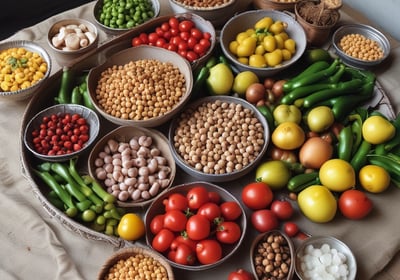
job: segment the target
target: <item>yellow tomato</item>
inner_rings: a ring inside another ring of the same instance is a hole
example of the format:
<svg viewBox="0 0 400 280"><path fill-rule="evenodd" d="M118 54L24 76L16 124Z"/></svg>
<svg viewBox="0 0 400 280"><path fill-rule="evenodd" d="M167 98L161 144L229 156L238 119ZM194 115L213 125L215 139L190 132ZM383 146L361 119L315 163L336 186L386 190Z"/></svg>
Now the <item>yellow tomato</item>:
<svg viewBox="0 0 400 280"><path fill-rule="evenodd" d="M322 185L326 186L329 190L334 191L341 192L351 188L355 186L356 180L356 175L354 169L350 163L341 159L335 158L325 161L319 170L319 178Z"/></svg>
<svg viewBox="0 0 400 280"><path fill-rule="evenodd" d="M386 190L390 185L391 178L388 172L383 168L379 166L373 165L365 165L360 169L359 174L359 181L361 186L366 190L372 193L380 193Z"/></svg>
<svg viewBox="0 0 400 280"><path fill-rule="evenodd" d="M273 52L267 53L264 54L265 59L268 66L273 67L274 67L282 63L283 57L282 51L279 49L275 49Z"/></svg>
<svg viewBox="0 0 400 280"><path fill-rule="evenodd" d="M284 48L288 50L293 54L296 52L296 43L294 39L288 38L290 39L285 40L284 43Z"/></svg>
<svg viewBox="0 0 400 280"><path fill-rule="evenodd" d="M254 28L257 29L268 29L273 23L274 22L272 18L270 17L265 17L261 19L255 23Z"/></svg>
<svg viewBox="0 0 400 280"><path fill-rule="evenodd" d="M262 182L266 183L272 190L276 190L283 189L287 184L291 176L290 171L287 166L283 161L279 160L269 160L259 165L256 170L256 180Z"/></svg>
<svg viewBox="0 0 400 280"><path fill-rule="evenodd" d="M292 54L289 50L285 49L282 49L282 57L284 61L290 60L292 58Z"/></svg>
<svg viewBox="0 0 400 280"><path fill-rule="evenodd" d="M284 42L285 40L278 34L279 35L274 35L274 38L276 42L276 47L280 49L283 49L284 47Z"/></svg>
<svg viewBox="0 0 400 280"><path fill-rule="evenodd" d="M322 132L326 130L334 123L335 119L331 108L327 106L317 106L310 110L310 111L307 115L307 124L310 130L314 132Z"/></svg>
<svg viewBox="0 0 400 280"><path fill-rule="evenodd" d="M266 52L271 52L275 50L276 48L276 42L275 38L271 35L268 35L264 37L263 42L262 44Z"/></svg>
<svg viewBox="0 0 400 280"><path fill-rule="evenodd" d="M271 136L271 140L273 144L279 148L286 150L293 150L298 148L304 143L305 139L305 134L302 128L295 122L288 121L280 124L275 128Z"/></svg>
<svg viewBox="0 0 400 280"><path fill-rule="evenodd" d="M256 67L265 67L267 66L266 61L263 55L259 54L254 54L249 57L249 66Z"/></svg>
<svg viewBox="0 0 400 280"><path fill-rule="evenodd" d="M117 229L118 234L121 238L125 240L132 241L136 240L140 238L144 235L145 231L145 226L143 221L137 214L131 213L126 213L128 214L124 214L119 222Z"/></svg>
<svg viewBox="0 0 400 280"><path fill-rule="evenodd" d="M249 34L245 32L241 32L236 35L236 40L239 44L243 42L243 40L249 37Z"/></svg>
<svg viewBox="0 0 400 280"><path fill-rule="evenodd" d="M253 37L247 37L241 42L239 42L239 44L237 48L237 54L239 57L248 56L254 54L257 42L257 39Z"/></svg>
<svg viewBox="0 0 400 280"><path fill-rule="evenodd" d="M237 48L239 45L238 41L231 41L229 45L229 50L235 55L237 55Z"/></svg>
<svg viewBox="0 0 400 280"><path fill-rule="evenodd" d="M269 28L268 31L269 31L276 35L277 34L278 34L284 31L285 27L284 23L283 22L278 20L279 21L275 21Z"/></svg>
<svg viewBox="0 0 400 280"><path fill-rule="evenodd" d="M246 91L246 90L250 85L255 83L259 83L259 79L257 75L254 72L250 71L244 71L237 74L234 79L233 84L232 90L240 95L244 95Z"/></svg>
<svg viewBox="0 0 400 280"><path fill-rule="evenodd" d="M257 45L255 50L255 54L263 55L265 52L265 50L262 44L258 44L260 45Z"/></svg>
<svg viewBox="0 0 400 280"><path fill-rule="evenodd" d="M298 195L297 201L300 209L305 216L309 219L314 222L321 223L325 223L330 221L334 218L337 211L337 202L335 198L329 189L324 186L318 185L312 185L301 191Z"/></svg>
<svg viewBox="0 0 400 280"><path fill-rule="evenodd" d="M362 134L365 140L372 144L380 144L385 142L391 139L395 134L396 130L392 123L385 118L378 115L374 115L367 118L364 122L362 126Z"/></svg>
<svg viewBox="0 0 400 280"><path fill-rule="evenodd" d="M238 60L240 63L247 65L249 64L249 60L248 57L239 57Z"/></svg>

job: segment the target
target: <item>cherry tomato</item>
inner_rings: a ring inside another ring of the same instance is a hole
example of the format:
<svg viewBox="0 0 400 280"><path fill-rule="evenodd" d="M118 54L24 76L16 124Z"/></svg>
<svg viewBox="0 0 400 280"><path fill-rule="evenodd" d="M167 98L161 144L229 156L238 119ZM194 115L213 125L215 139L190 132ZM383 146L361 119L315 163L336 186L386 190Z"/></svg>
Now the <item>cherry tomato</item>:
<svg viewBox="0 0 400 280"><path fill-rule="evenodd" d="M194 37L190 36L187 40L188 46L190 49L193 49L194 47L198 42L198 40Z"/></svg>
<svg viewBox="0 0 400 280"><path fill-rule="evenodd" d="M215 202L213 203L219 204L221 202L221 198L218 192L213 191L209 191L208 194L210 203L211 202Z"/></svg>
<svg viewBox="0 0 400 280"><path fill-rule="evenodd" d="M164 215L164 227L171 230L171 231L178 232L184 230L186 226L186 223L187 219L185 214L179 210L178 210L172 209L174 210L167 211Z"/></svg>
<svg viewBox="0 0 400 280"><path fill-rule="evenodd" d="M140 32L139 37L144 44L148 44L149 40L148 35L145 33L141 33Z"/></svg>
<svg viewBox="0 0 400 280"><path fill-rule="evenodd" d="M273 199L273 193L271 189L266 183L262 182L252 182L245 186L242 191L242 195L241 193L243 203L249 208L253 210L257 210L265 208L270 205Z"/></svg>
<svg viewBox="0 0 400 280"><path fill-rule="evenodd" d="M166 44L166 40L163 38L158 38L155 44L155 46L163 48Z"/></svg>
<svg viewBox="0 0 400 280"><path fill-rule="evenodd" d="M224 219L232 221L237 219L238 218L242 215L242 210L239 204L235 201L227 201L220 204L221 213Z"/></svg>
<svg viewBox="0 0 400 280"><path fill-rule="evenodd" d="M186 55L186 59L190 62L192 62L199 58L199 55L193 51L188 51Z"/></svg>
<svg viewBox="0 0 400 280"><path fill-rule="evenodd" d="M254 278L252 274L248 271L244 269L239 269L235 271L232 271L228 276L228 280L254 280Z"/></svg>
<svg viewBox="0 0 400 280"><path fill-rule="evenodd" d="M163 32L170 30L170 24L167 22L165 22L161 24L161 30L165 31Z"/></svg>
<svg viewBox="0 0 400 280"><path fill-rule="evenodd" d="M279 225L279 223L278 219L275 214L271 210L267 209L260 209L262 210L257 210L252 213L251 216L251 221L254 228L261 233L266 232L270 230L277 229Z"/></svg>
<svg viewBox="0 0 400 280"><path fill-rule="evenodd" d="M179 36L186 42L188 42L190 38L190 33L186 31L182 31L184 32L180 32Z"/></svg>
<svg viewBox="0 0 400 280"><path fill-rule="evenodd" d="M150 223L150 229L151 233L156 234L163 228L164 228L164 214L159 214L155 216L154 216Z"/></svg>
<svg viewBox="0 0 400 280"><path fill-rule="evenodd" d="M194 22L190 20L183 20L179 22L179 26L178 27L181 32L189 32L194 26Z"/></svg>
<svg viewBox="0 0 400 280"><path fill-rule="evenodd" d="M181 243L179 244L178 244L175 250L170 252L174 252L175 253L170 253L168 254L169 258L173 258L171 260L179 264L186 265L192 265L195 263L196 259L196 253L188 246L185 244Z"/></svg>
<svg viewBox="0 0 400 280"><path fill-rule="evenodd" d="M172 249L170 250L175 250L178 244L182 243L186 245L194 251L195 251L197 242L191 239L185 235L181 235L183 234L176 236L172 243L171 244L170 248Z"/></svg>
<svg viewBox="0 0 400 280"><path fill-rule="evenodd" d="M190 30L190 35L198 40L199 40L203 38L203 32L197 28L195 27Z"/></svg>
<svg viewBox="0 0 400 280"><path fill-rule="evenodd" d="M275 200L271 202L270 208L280 220L286 220L290 219L293 215L294 214L294 210L291 203L289 201L285 200Z"/></svg>
<svg viewBox="0 0 400 280"><path fill-rule="evenodd" d="M165 207L165 210L166 212L172 210L178 210L185 211L188 207L188 202L186 196L180 193L173 193L163 202Z"/></svg>
<svg viewBox="0 0 400 280"><path fill-rule="evenodd" d="M186 227L186 231L189 238L196 241L197 240L201 240L207 238L210 234L210 224L209 220L205 217L199 214L195 214L187 219Z"/></svg>
<svg viewBox="0 0 400 280"><path fill-rule="evenodd" d="M138 37L134 37L132 40L132 46L135 46L133 47L137 46L142 45L145 43Z"/></svg>
<svg viewBox="0 0 400 280"><path fill-rule="evenodd" d="M193 50L195 52L200 55L204 54L205 53L207 48L201 44L199 43L198 43L194 45Z"/></svg>
<svg viewBox="0 0 400 280"><path fill-rule="evenodd" d="M157 33L153 32L148 35L148 39L149 43L151 43L155 44L159 37Z"/></svg>
<svg viewBox="0 0 400 280"><path fill-rule="evenodd" d="M194 186L194 187L190 189L187 193L186 197L188 201L188 205L190 209L196 209L200 208L200 206L209 201L209 197L208 192L206 188L202 186Z"/></svg>
<svg viewBox="0 0 400 280"><path fill-rule="evenodd" d="M178 47L179 45L179 43L183 41L182 38L181 38L178 36L174 36L170 39L170 43Z"/></svg>
<svg viewBox="0 0 400 280"><path fill-rule="evenodd" d="M170 27L173 29L178 29L179 27L179 19L176 18L176 17L173 17L169 18L168 22Z"/></svg>
<svg viewBox="0 0 400 280"><path fill-rule="evenodd" d="M292 222L285 222L283 226L284 233L285 232L289 237L293 237L297 235L299 231L298 225L296 223Z"/></svg>
<svg viewBox="0 0 400 280"><path fill-rule="evenodd" d="M371 211L373 207L373 204L369 197L362 191L354 189L350 189L343 192L340 196L338 202L339 209L344 216L349 219L361 219L367 216Z"/></svg>
<svg viewBox="0 0 400 280"><path fill-rule="evenodd" d="M175 237L174 233L171 230L164 228L158 232L154 237L152 241L152 246L155 250L159 252L163 252L167 251L170 247Z"/></svg>
<svg viewBox="0 0 400 280"><path fill-rule="evenodd" d="M158 36L162 38L164 34L164 31L160 28L162 27L156 27L155 32Z"/></svg>
<svg viewBox="0 0 400 280"><path fill-rule="evenodd" d="M241 230L240 226L236 223L231 221L225 221L218 225L216 234L217 240L221 242L221 243L232 244L236 242L240 239L241 234Z"/></svg>
<svg viewBox="0 0 400 280"><path fill-rule="evenodd" d="M222 248L219 242L213 239L205 239L200 241L199 241L196 246L196 254L198 261L202 264L210 264L214 263L218 261L222 258Z"/></svg>
<svg viewBox="0 0 400 280"><path fill-rule="evenodd" d="M197 214L201 215L205 217L211 222L215 219L221 216L221 211L220 207L216 204L212 202L207 202L204 204L198 209Z"/></svg>

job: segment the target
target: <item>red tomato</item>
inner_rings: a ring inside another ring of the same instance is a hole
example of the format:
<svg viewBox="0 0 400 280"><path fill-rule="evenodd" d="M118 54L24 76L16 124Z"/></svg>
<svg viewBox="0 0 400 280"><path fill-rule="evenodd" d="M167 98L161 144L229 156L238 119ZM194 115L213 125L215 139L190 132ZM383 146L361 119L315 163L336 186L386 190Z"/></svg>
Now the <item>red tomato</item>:
<svg viewBox="0 0 400 280"><path fill-rule="evenodd" d="M203 38L203 32L197 28L195 27L190 30L190 35L198 40L199 40Z"/></svg>
<svg viewBox="0 0 400 280"><path fill-rule="evenodd" d="M160 252L164 252L169 249L175 237L174 233L168 229L164 228L158 232L154 237L152 241L152 246L156 251Z"/></svg>
<svg viewBox="0 0 400 280"><path fill-rule="evenodd" d="M211 222L215 221L213 220L221 216L221 211L220 207L216 204L212 202L207 202L204 204L198 209L197 214L201 215L205 217Z"/></svg>
<svg viewBox="0 0 400 280"><path fill-rule="evenodd" d="M231 221L225 221L218 225L216 234L217 240L221 242L222 243L228 244L232 244L236 242L240 239L241 234L241 230L240 226L236 223Z"/></svg>
<svg viewBox="0 0 400 280"><path fill-rule="evenodd" d="M165 22L161 24L161 28L164 32L170 30L170 24L167 22Z"/></svg>
<svg viewBox="0 0 400 280"><path fill-rule="evenodd" d="M177 52L178 49L176 45L169 43L167 43L165 47L166 49L172 51Z"/></svg>
<svg viewBox="0 0 400 280"><path fill-rule="evenodd" d="M239 269L235 271L232 271L228 276L228 280L252 280L254 279L252 274L246 270L244 269Z"/></svg>
<svg viewBox="0 0 400 280"><path fill-rule="evenodd" d="M218 261L222 258L222 248L219 242L213 239L205 239L200 241L199 241L196 246L196 254L197 258L201 264L210 264L214 263Z"/></svg>
<svg viewBox="0 0 400 280"><path fill-rule="evenodd" d="M150 223L150 230L154 235L158 233L163 227L164 229L164 214L159 214L155 216L154 216Z"/></svg>
<svg viewBox="0 0 400 280"><path fill-rule="evenodd" d="M173 210L167 211L164 215L164 227L171 230L171 231L178 232L184 230L186 226L186 223L187 219L185 214L179 210Z"/></svg>
<svg viewBox="0 0 400 280"><path fill-rule="evenodd" d="M186 245L194 251L195 251L197 242L184 235L178 235L173 241L170 246L171 250L175 250L178 244L182 243Z"/></svg>
<svg viewBox="0 0 400 280"><path fill-rule="evenodd" d="M277 229L279 225L279 223L278 219L275 214L271 210L267 209L261 209L263 210L258 210L254 211L251 215L251 221L254 228L261 233L266 232L270 230Z"/></svg>
<svg viewBox="0 0 400 280"><path fill-rule="evenodd" d="M148 37L149 43L155 44L157 41L159 37L157 34L158 33L153 32L149 34Z"/></svg>
<svg viewBox="0 0 400 280"><path fill-rule="evenodd" d="M221 212L224 219L227 220L231 220L231 221L235 220L241 216L242 214L242 210L239 204L235 201L227 201L220 204L220 206Z"/></svg>
<svg viewBox="0 0 400 280"><path fill-rule="evenodd" d="M188 41L190 37L190 33L185 31L184 32L180 32L179 36L186 42Z"/></svg>
<svg viewBox="0 0 400 280"><path fill-rule="evenodd" d="M149 40L148 35L145 33L141 33L140 35L139 33L139 38L141 39L144 44L148 44Z"/></svg>
<svg viewBox="0 0 400 280"><path fill-rule="evenodd" d="M286 220L290 219L293 215L294 214L294 210L291 203L289 201L285 200L275 200L271 202L270 208L280 220Z"/></svg>
<svg viewBox="0 0 400 280"><path fill-rule="evenodd" d="M215 202L213 203L219 204L221 200L221 198L218 192L213 191L209 191L211 192L208 192L209 200L211 202Z"/></svg>
<svg viewBox="0 0 400 280"><path fill-rule="evenodd" d="M173 29L178 29L179 27L179 19L176 18L176 17L173 17L169 18L168 22L170 27Z"/></svg>
<svg viewBox="0 0 400 280"><path fill-rule="evenodd" d="M188 51L186 55L186 59L190 62L192 62L199 58L199 55L193 51Z"/></svg>
<svg viewBox="0 0 400 280"><path fill-rule="evenodd" d="M196 255L195 251L194 251L185 244L181 243L180 243L174 251L175 251L173 255L168 254L169 257L173 256L173 257L172 261L176 262L176 263L184 265L192 265L195 263L196 259Z"/></svg>
<svg viewBox="0 0 400 280"><path fill-rule="evenodd" d="M162 27L156 27L155 32L159 37L163 37L164 31L160 28Z"/></svg>
<svg viewBox="0 0 400 280"><path fill-rule="evenodd" d="M196 209L200 208L200 206L209 201L209 197L207 189L204 187L199 185L192 188L188 191L186 197L188 201L188 205L190 209Z"/></svg>
<svg viewBox="0 0 400 280"><path fill-rule="evenodd" d="M204 38L200 40L199 43L201 45L205 47L205 49L208 49L211 45L211 43L209 39L204 39Z"/></svg>
<svg viewBox="0 0 400 280"><path fill-rule="evenodd" d="M185 51L189 50L188 49L188 45L187 42L182 40L178 45L178 50Z"/></svg>
<svg viewBox="0 0 400 280"><path fill-rule="evenodd" d="M373 207L373 203L366 194L362 191L354 189L350 189L343 192L340 196L338 201L338 205L341 212L346 218L351 219L361 219L367 216L371 211Z"/></svg>
<svg viewBox="0 0 400 280"><path fill-rule="evenodd" d="M158 38L155 44L155 46L163 48L166 44L167 43L165 39L163 38Z"/></svg>
<svg viewBox="0 0 400 280"><path fill-rule="evenodd" d="M193 50L195 52L200 55L204 54L206 52L207 48L201 44L199 43L198 43L194 45Z"/></svg>
<svg viewBox="0 0 400 280"><path fill-rule="evenodd" d="M190 20L184 20L180 21L180 22L178 27L181 32L189 32L194 26L194 22Z"/></svg>
<svg viewBox="0 0 400 280"><path fill-rule="evenodd" d="M199 214L195 214L187 219L186 227L186 231L189 238L196 241L196 240L200 240L204 239L208 237L210 233L210 221L205 217Z"/></svg>
<svg viewBox="0 0 400 280"><path fill-rule="evenodd" d="M296 236L299 231L299 229L296 223L292 222L286 222L283 226L284 231L289 237L293 237Z"/></svg>
<svg viewBox="0 0 400 280"><path fill-rule="evenodd" d="M178 36L174 36L170 39L170 43L177 46L178 48L179 43L183 41L182 38L181 38Z"/></svg>
<svg viewBox="0 0 400 280"><path fill-rule="evenodd" d="M135 46L133 47L137 46L142 45L145 43L138 37L134 37L132 40L132 46Z"/></svg>
<svg viewBox="0 0 400 280"><path fill-rule="evenodd" d="M207 40L210 40L211 38L211 33L207 32L203 32L203 38Z"/></svg>
<svg viewBox="0 0 400 280"><path fill-rule="evenodd" d="M180 193L173 193L163 202L165 206L165 210L166 212L172 210L178 210L185 211L188 207L188 202L186 196Z"/></svg>
<svg viewBox="0 0 400 280"><path fill-rule="evenodd" d="M198 42L196 38L191 36L187 39L188 47L191 49L195 48L194 47Z"/></svg>
<svg viewBox="0 0 400 280"><path fill-rule="evenodd" d="M270 187L266 183L262 182L252 182L244 187L241 194L243 203L250 209L255 210L263 209L270 205L273 199L273 193Z"/></svg>

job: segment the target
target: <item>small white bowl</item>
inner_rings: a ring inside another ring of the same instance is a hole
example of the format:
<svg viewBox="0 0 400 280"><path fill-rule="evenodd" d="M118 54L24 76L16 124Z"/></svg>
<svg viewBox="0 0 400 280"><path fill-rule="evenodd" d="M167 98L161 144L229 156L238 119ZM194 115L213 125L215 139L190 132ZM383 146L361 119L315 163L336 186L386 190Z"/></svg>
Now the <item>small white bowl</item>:
<svg viewBox="0 0 400 280"><path fill-rule="evenodd" d="M320 249L322 246L327 244L331 250L334 250L346 257L345 265L346 265L349 273L345 279L353 280L356 278L357 270L357 264L356 259L350 248L346 244L340 240L331 236L311 236L303 241L296 250L295 263L295 270L298 277L302 280L307 280L311 278L306 277L304 269L304 265L302 265L302 259L306 252L308 246L313 246L314 249ZM337 271L335 275L338 275ZM312 267L315 268L315 265Z"/></svg>
<svg viewBox="0 0 400 280"><path fill-rule="evenodd" d="M0 52L13 48L23 48L29 51L39 54L43 58L47 65L47 70L42 79L37 82L28 88L15 91L2 91L0 88L0 100L21 101L30 98L45 82L49 76L51 71L52 63L51 59L49 55L45 49L39 45L33 42L24 40L17 40L13 41L8 41L0 44Z"/></svg>

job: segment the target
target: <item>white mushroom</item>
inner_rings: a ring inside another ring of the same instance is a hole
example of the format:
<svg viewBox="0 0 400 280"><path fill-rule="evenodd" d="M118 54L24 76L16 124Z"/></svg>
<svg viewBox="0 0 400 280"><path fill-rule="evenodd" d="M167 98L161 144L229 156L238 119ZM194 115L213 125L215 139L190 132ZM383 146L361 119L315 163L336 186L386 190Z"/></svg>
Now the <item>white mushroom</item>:
<svg viewBox="0 0 400 280"><path fill-rule="evenodd" d="M69 33L71 34L67 34L67 36L65 38L65 43L66 47L72 50L76 50L80 48L80 39L78 35L74 33Z"/></svg>

